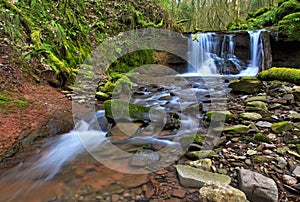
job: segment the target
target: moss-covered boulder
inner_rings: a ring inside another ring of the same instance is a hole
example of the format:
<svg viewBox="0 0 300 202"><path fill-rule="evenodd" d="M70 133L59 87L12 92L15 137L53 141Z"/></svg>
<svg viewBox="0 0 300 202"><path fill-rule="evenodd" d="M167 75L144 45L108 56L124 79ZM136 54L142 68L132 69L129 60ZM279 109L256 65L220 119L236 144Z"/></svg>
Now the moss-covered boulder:
<svg viewBox="0 0 300 202"><path fill-rule="evenodd" d="M281 20L279 21L278 25L278 29L280 33L287 36L289 40L299 40L300 38L300 12L296 12L298 13L293 13L286 16Z"/></svg>
<svg viewBox="0 0 300 202"><path fill-rule="evenodd" d="M293 122L289 121L282 121L284 122L280 122L272 124L271 128L274 133L278 133L278 134L284 131L288 131L293 129L295 127Z"/></svg>
<svg viewBox="0 0 300 202"><path fill-rule="evenodd" d="M290 0L281 4L278 8L275 13L275 21L277 22L284 18L286 16L292 13L299 12L300 12L300 2L299 2L296 0Z"/></svg>
<svg viewBox="0 0 300 202"><path fill-rule="evenodd" d="M231 92L236 93L243 93L250 94L257 93L261 90L263 86L261 81L255 78L249 77L244 77L244 78L237 80L235 80L230 83L228 87L232 89Z"/></svg>
<svg viewBox="0 0 300 202"><path fill-rule="evenodd" d="M245 110L247 111L245 112L254 112L258 113L263 116L271 116L272 114L268 109L267 104L261 101L253 101L251 102L247 102Z"/></svg>
<svg viewBox="0 0 300 202"><path fill-rule="evenodd" d="M235 119L235 116L229 111L210 111L206 113L207 116L209 120L214 121L230 121Z"/></svg>
<svg viewBox="0 0 300 202"><path fill-rule="evenodd" d="M280 68L276 67L273 67L273 68L260 72L257 76L258 79L268 81L272 80L276 80L288 82L298 84L300 84L300 69L288 68L283 68L285 67Z"/></svg>
<svg viewBox="0 0 300 202"><path fill-rule="evenodd" d="M141 105L119 100L108 100L104 102L105 116L109 119L111 120L124 119L136 121L140 121L149 120L149 115L150 108Z"/></svg>

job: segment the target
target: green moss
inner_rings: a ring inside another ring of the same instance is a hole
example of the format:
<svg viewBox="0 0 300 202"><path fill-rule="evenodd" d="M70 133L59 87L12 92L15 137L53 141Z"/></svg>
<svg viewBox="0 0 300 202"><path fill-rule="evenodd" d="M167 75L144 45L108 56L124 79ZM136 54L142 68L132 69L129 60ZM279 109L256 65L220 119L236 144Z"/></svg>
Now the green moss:
<svg viewBox="0 0 300 202"><path fill-rule="evenodd" d="M278 22L284 18L286 16L292 13L299 12L300 12L300 2L299 2L296 0L290 0L281 4L276 11L275 16L275 21Z"/></svg>
<svg viewBox="0 0 300 202"><path fill-rule="evenodd" d="M130 118L134 120L142 120L142 121L147 119L147 115L145 114L149 113L150 109L151 108L147 107L138 104L134 104L129 102L118 100L108 100L104 102L105 115L106 117L114 120L119 119L130 119ZM129 118L128 116L129 114Z"/></svg>
<svg viewBox="0 0 300 202"><path fill-rule="evenodd" d="M265 80L269 81L272 80L276 80L288 82L298 84L300 84L300 69L286 68L276 68L274 67L267 70L260 72L257 76L257 78L261 80Z"/></svg>
<svg viewBox="0 0 300 202"><path fill-rule="evenodd" d="M259 133L258 132L255 136L254 134L254 140L260 142L268 142L266 143L270 142L270 141L269 137L263 134Z"/></svg>
<svg viewBox="0 0 300 202"><path fill-rule="evenodd" d="M267 7L262 7L257 10L257 11L253 13L252 17L254 18L260 16L269 10L269 8Z"/></svg>
<svg viewBox="0 0 300 202"><path fill-rule="evenodd" d="M278 31L284 35L288 36L289 40L299 40L300 38L300 12L296 12L298 13L293 13L286 16L278 23Z"/></svg>
<svg viewBox="0 0 300 202"><path fill-rule="evenodd" d="M278 134L284 131L288 131L293 129L294 127L294 123L289 121L282 121L284 122L280 122L272 124L271 128L273 132Z"/></svg>
<svg viewBox="0 0 300 202"><path fill-rule="evenodd" d="M8 96L1 93L0 94L0 112L5 112L9 110L10 111L15 109L18 108L28 107L29 105L29 103L25 100L15 99L8 97Z"/></svg>

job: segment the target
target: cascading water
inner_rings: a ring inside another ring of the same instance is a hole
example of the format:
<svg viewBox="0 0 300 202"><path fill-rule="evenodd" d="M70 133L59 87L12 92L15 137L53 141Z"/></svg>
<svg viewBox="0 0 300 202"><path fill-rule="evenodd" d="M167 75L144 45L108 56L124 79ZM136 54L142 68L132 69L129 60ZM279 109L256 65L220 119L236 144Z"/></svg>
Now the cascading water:
<svg viewBox="0 0 300 202"><path fill-rule="evenodd" d="M188 73L197 73L202 75L218 75L223 74L227 75L232 74L233 70L236 72L237 76L253 76L257 74L259 68L260 62L262 55L262 39L261 34L264 30L257 30L253 31L249 31L250 41L250 63L247 65L247 61L243 61L235 56L235 49L234 34L201 33L195 34L190 35L191 40L189 40L188 49L189 47L188 56L189 63L188 68ZM194 66L190 65L194 63Z"/></svg>
<svg viewBox="0 0 300 202"><path fill-rule="evenodd" d="M74 159L79 155L85 152L85 148L80 140L84 139L86 145L91 149L95 148L105 141L105 132L97 130L94 130L90 128L95 120L90 123L87 123L83 121L71 132L48 140L46 144L41 149L41 153L36 155L29 160L1 175L0 182L0 201L19 201L20 198L30 194L32 190L40 186L47 181L53 178L61 169L66 163Z"/></svg>

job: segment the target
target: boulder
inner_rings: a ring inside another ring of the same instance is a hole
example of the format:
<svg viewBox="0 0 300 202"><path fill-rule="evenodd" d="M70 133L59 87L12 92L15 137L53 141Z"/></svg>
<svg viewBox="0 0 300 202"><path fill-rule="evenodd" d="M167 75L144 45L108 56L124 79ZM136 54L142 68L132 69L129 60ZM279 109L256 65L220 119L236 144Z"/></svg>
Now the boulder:
<svg viewBox="0 0 300 202"><path fill-rule="evenodd" d="M244 192L249 200L253 202L259 202L263 201L268 202L277 202L278 198L278 191L277 186L274 180L270 178L264 176L258 173L248 170L244 169L240 169L238 175L239 184L239 188Z"/></svg>
<svg viewBox="0 0 300 202"><path fill-rule="evenodd" d="M273 132L278 134L284 131L288 131L293 129L294 127L294 123L290 121L282 121L284 122L280 122L272 124L271 128Z"/></svg>
<svg viewBox="0 0 300 202"><path fill-rule="evenodd" d="M257 93L262 89L263 85L261 81L255 78L249 77L244 77L244 78L237 80L235 80L230 83L228 87L232 89L231 92L236 93L243 93L250 94Z"/></svg>
<svg viewBox="0 0 300 202"><path fill-rule="evenodd" d="M246 202L248 201L245 194L241 191L229 185L225 184L209 182L208 182L204 184L204 186L199 191L199 201L204 202Z"/></svg>
<svg viewBox="0 0 300 202"><path fill-rule="evenodd" d="M182 165L177 165L176 168L179 178L181 184L185 187L189 187L200 188L206 183L210 181L212 182L216 182L229 185L231 181L231 179L229 176L205 171L199 168L194 168L190 166Z"/></svg>

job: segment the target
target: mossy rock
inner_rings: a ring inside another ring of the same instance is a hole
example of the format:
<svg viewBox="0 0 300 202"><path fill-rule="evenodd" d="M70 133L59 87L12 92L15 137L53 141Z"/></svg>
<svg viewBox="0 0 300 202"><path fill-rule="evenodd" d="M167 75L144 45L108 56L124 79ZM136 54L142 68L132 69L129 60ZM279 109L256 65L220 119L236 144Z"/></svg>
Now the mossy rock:
<svg viewBox="0 0 300 202"><path fill-rule="evenodd" d="M254 140L260 142L264 142L269 143L270 142L270 138L267 136L263 134L259 133L258 132L255 136L254 134Z"/></svg>
<svg viewBox="0 0 300 202"><path fill-rule="evenodd" d="M232 89L232 91L230 92L237 93L243 93L250 94L257 93L261 90L263 86L261 81L255 78L251 77L244 77L244 78L230 82L228 87Z"/></svg>
<svg viewBox="0 0 300 202"><path fill-rule="evenodd" d="M235 119L235 116L229 111L210 111L206 113L207 116L210 121L230 121Z"/></svg>
<svg viewBox="0 0 300 202"><path fill-rule="evenodd" d="M268 100L269 99L265 96L253 96L255 97L251 97L247 99L246 98L246 103L250 102L257 101L267 102Z"/></svg>
<svg viewBox="0 0 300 202"><path fill-rule="evenodd" d="M264 110L268 110L266 103L265 103L261 101L253 101L251 102L247 102L246 106L252 107L256 107L261 109Z"/></svg>
<svg viewBox="0 0 300 202"><path fill-rule="evenodd" d="M263 14L269 10L269 8L267 7L262 7L260 8L254 13L252 17L255 18L262 15Z"/></svg>
<svg viewBox="0 0 300 202"><path fill-rule="evenodd" d="M104 101L109 99L110 97L111 96L103 92L97 92L95 97L97 100Z"/></svg>
<svg viewBox="0 0 300 202"><path fill-rule="evenodd" d="M222 130L226 133L233 134L247 134L247 133L249 129L249 127L244 125L233 125L235 126L226 127Z"/></svg>
<svg viewBox="0 0 300 202"><path fill-rule="evenodd" d="M246 113L241 113L240 116L240 118L252 121L254 121L262 119L262 115L258 113L254 112L250 113L252 112L244 112Z"/></svg>
<svg viewBox="0 0 300 202"><path fill-rule="evenodd" d="M277 9L275 14L275 18L276 22L280 21L281 20L286 16L292 13L299 12L300 12L300 3L296 0L290 0L281 4Z"/></svg>
<svg viewBox="0 0 300 202"><path fill-rule="evenodd" d="M279 21L278 25L278 29L280 33L287 36L288 38L288 40L300 40L300 12L296 12L298 13L293 13L286 16L281 20Z"/></svg>
<svg viewBox="0 0 300 202"><path fill-rule="evenodd" d="M293 83L298 84L300 84L300 69L288 68L281 67L283 68L281 68L275 67L272 68L261 72L257 75L257 79L269 81L272 80L276 80Z"/></svg>
<svg viewBox="0 0 300 202"><path fill-rule="evenodd" d="M280 122L272 124L271 128L273 132L278 134L284 131L288 131L293 129L295 127L293 122L287 121L282 121L284 122Z"/></svg>
<svg viewBox="0 0 300 202"><path fill-rule="evenodd" d="M105 116L111 120L124 119L136 121L140 121L149 120L149 116L148 114L150 110L150 108L137 104L132 104L134 103L118 100L108 100L104 102Z"/></svg>

